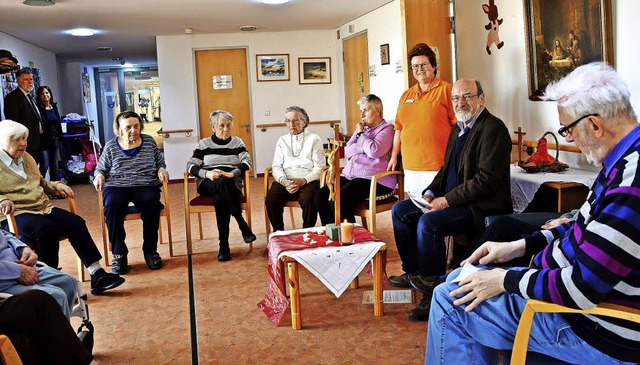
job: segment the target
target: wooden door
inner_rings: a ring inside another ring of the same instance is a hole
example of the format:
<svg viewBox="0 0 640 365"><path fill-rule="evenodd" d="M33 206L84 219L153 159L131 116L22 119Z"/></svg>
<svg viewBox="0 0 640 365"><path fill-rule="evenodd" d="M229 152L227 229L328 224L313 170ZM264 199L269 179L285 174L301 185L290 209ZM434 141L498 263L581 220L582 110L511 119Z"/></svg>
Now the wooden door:
<svg viewBox="0 0 640 365"><path fill-rule="evenodd" d="M220 109L230 112L235 117L231 136L238 136L243 140L254 164L255 164L252 148L252 126L250 112L249 85L247 61L245 48L237 49L203 50L195 51L196 67L197 89L199 124L199 132L200 138L210 137L213 132L210 124L209 115L213 110ZM213 76L227 76L231 75L231 88L223 89L214 89Z"/></svg>
<svg viewBox="0 0 640 365"><path fill-rule="evenodd" d="M417 43L425 43L436 49L436 53L438 57L438 77L451 83L453 82L453 72L450 16L449 14L450 0L432 0L428 1L420 0L401 0L401 5L402 19L404 23L405 39L406 55L413 45ZM410 60L406 60L406 81L409 86L413 86L416 82L409 67Z"/></svg>
<svg viewBox="0 0 640 365"><path fill-rule="evenodd" d="M345 95L347 122L347 134L351 134L354 132L356 123L361 122L361 117L357 103L358 100L369 93L368 56L368 38L366 32L359 35L343 40L343 55L345 79Z"/></svg>

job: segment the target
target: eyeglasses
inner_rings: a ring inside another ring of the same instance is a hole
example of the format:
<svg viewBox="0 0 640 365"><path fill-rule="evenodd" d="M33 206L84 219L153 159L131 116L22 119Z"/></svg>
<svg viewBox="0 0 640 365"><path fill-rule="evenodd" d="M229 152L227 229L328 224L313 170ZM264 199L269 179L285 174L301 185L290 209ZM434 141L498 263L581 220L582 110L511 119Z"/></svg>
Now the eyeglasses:
<svg viewBox="0 0 640 365"><path fill-rule="evenodd" d="M461 96L455 95L450 98L453 103L457 103L458 102L462 99L466 100L464 101L469 101L475 97L482 95L480 94L465 94Z"/></svg>
<svg viewBox="0 0 640 365"><path fill-rule="evenodd" d="M425 69L431 64L429 63L422 63L418 64L411 64L411 66L410 66L412 70Z"/></svg>
<svg viewBox="0 0 640 365"><path fill-rule="evenodd" d="M599 114L595 113L591 114L588 114L583 116L579 118L573 122L567 125L562 127L557 131L559 135L563 137L567 137L570 132L571 129L581 121L586 118L595 116L599 116Z"/></svg>
<svg viewBox="0 0 640 365"><path fill-rule="evenodd" d="M300 122L301 120L300 118L296 118L294 119L285 119L284 123L285 122L287 124L291 124Z"/></svg>

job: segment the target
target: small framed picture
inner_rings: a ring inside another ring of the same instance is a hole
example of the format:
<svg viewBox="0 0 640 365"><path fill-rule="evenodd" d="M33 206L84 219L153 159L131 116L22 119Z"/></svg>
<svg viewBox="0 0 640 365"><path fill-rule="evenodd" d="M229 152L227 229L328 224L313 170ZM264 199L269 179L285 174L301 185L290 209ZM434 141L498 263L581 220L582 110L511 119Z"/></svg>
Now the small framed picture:
<svg viewBox="0 0 640 365"><path fill-rule="evenodd" d="M317 57L313 58L307 57L298 57L299 65L299 84L331 84L331 57Z"/></svg>
<svg viewBox="0 0 640 365"><path fill-rule="evenodd" d="M390 64L389 49L389 44L384 44L380 46L380 53L381 65L386 65Z"/></svg>
<svg viewBox="0 0 640 365"><path fill-rule="evenodd" d="M290 77L289 54L256 54L257 80L258 82L267 81L289 81Z"/></svg>

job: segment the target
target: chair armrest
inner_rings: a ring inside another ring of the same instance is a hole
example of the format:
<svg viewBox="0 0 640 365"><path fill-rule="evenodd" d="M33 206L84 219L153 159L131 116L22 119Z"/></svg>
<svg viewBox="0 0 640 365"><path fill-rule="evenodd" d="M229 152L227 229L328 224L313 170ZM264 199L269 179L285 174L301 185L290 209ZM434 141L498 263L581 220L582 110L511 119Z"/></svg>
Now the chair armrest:
<svg viewBox="0 0 640 365"><path fill-rule="evenodd" d="M369 199L370 203L373 202L374 205L376 200L377 194L377 184L378 180L384 177L394 175L403 176L403 171L383 171L372 176L371 183ZM398 185L401 186L400 179L398 180ZM399 199L402 199L404 197L399 196Z"/></svg>
<svg viewBox="0 0 640 365"><path fill-rule="evenodd" d="M269 185L269 181L271 174L272 168L273 167L269 166L265 169L263 178L264 182L264 190L263 188L264 195L265 200L267 195Z"/></svg>
<svg viewBox="0 0 640 365"><path fill-rule="evenodd" d="M571 308L552 303L536 300L528 300L522 313L515 337L511 361L511 365L525 364L529 339L533 318L535 313L575 313L597 315L619 318L625 320L640 323L640 310L610 303L599 303L596 307L584 310Z"/></svg>

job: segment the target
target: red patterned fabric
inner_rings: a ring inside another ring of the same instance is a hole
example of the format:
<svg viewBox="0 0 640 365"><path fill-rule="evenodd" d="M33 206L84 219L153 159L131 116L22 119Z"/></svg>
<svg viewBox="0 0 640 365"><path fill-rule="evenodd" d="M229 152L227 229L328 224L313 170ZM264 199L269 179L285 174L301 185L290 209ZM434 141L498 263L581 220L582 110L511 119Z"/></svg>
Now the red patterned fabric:
<svg viewBox="0 0 640 365"><path fill-rule="evenodd" d="M282 252L302 250L313 248L320 246L325 246L328 239L322 230L321 234L312 232L299 231L284 235L276 235L271 237L268 244L268 258L269 262L268 269L269 278L267 291L263 300L257 305L273 323L278 326L289 305L289 301L286 296L285 287L285 279L278 270L278 257ZM382 241L367 230L359 226L354 226L354 236L355 244L366 242ZM333 241L329 246L341 246L337 241ZM304 242L303 238L306 233L309 237L309 242ZM386 255L384 255L382 268L386 267ZM318 242L311 245L310 240ZM371 275L371 268L367 271Z"/></svg>

